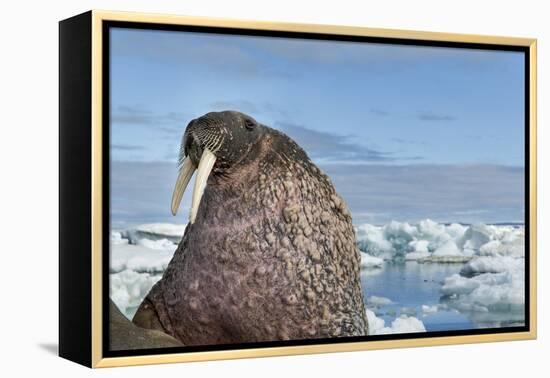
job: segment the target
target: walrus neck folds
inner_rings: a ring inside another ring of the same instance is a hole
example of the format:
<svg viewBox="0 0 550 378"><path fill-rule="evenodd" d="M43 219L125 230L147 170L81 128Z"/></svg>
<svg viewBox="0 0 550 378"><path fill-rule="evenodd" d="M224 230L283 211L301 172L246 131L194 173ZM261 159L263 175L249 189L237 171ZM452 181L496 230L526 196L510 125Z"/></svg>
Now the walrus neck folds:
<svg viewBox="0 0 550 378"><path fill-rule="evenodd" d="M243 158L228 168L219 170L215 167L206 187L197 218L197 222L205 222L218 225L234 222L240 223L250 221L251 214L261 213L261 217L272 215L276 217L281 209L271 202L266 200L274 194L279 197L283 197L283 191L288 190L292 177L301 177L305 173L314 174L318 171L310 161L305 152L285 135L270 129L261 142L251 145L250 149L243 154ZM227 217L227 206L235 206L232 217ZM248 209L241 209L242 202L248 204ZM281 146L288 148L286 152L281 152ZM243 217L248 213L249 217ZM277 188L278 183L281 189Z"/></svg>
<svg viewBox="0 0 550 378"><path fill-rule="evenodd" d="M271 144L271 137L267 136L260 142L252 144L242 153L242 157L228 166L222 161L213 168L212 175L209 180L208 185L220 189L228 189L235 188L235 182L249 187L252 186L257 179L257 173L260 162L265 160Z"/></svg>

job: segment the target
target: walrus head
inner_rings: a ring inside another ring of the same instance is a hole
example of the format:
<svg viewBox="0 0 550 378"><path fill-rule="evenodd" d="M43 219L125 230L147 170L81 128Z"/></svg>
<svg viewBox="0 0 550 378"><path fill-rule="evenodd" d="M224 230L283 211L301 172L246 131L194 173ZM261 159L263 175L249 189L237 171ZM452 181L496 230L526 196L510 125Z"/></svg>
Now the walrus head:
<svg viewBox="0 0 550 378"><path fill-rule="evenodd" d="M194 223L203 193L210 174L222 174L244 160L252 148L260 139L264 131L264 127L251 117L242 113L234 111L224 111L220 112L212 112L193 120L188 125L181 142L179 161L180 168L173 194L171 206L172 215L176 215L178 209L185 190L193 174L197 170L197 174L192 197L192 203L190 213L190 223Z"/></svg>

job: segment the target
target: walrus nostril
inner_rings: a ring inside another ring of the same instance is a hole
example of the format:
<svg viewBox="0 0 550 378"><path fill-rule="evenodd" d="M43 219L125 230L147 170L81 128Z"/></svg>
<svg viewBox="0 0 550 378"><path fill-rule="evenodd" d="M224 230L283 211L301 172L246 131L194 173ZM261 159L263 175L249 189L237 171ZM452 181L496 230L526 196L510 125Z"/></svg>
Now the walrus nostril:
<svg viewBox="0 0 550 378"><path fill-rule="evenodd" d="M185 134L184 145L184 149L185 155L188 155L192 144L194 143L194 138L192 134L191 133L187 133Z"/></svg>
<svg viewBox="0 0 550 378"><path fill-rule="evenodd" d="M251 120L247 118L248 119L245 119L244 123L247 130L253 130L255 128L256 124Z"/></svg>

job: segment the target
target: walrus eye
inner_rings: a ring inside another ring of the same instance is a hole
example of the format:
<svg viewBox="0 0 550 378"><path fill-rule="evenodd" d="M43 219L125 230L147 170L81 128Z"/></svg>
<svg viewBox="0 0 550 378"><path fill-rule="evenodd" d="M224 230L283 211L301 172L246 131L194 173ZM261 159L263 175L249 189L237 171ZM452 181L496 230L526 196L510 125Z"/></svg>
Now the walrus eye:
<svg viewBox="0 0 550 378"><path fill-rule="evenodd" d="M255 128L256 124L253 121L249 119L245 119L245 126L247 130L251 130Z"/></svg>

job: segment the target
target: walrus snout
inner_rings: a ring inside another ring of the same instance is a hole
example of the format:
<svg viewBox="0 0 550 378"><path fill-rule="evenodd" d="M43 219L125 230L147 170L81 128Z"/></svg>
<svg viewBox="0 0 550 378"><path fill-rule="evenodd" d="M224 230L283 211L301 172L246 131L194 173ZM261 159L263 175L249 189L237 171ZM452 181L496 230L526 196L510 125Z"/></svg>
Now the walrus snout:
<svg viewBox="0 0 550 378"><path fill-rule="evenodd" d="M192 198L192 203L190 213L190 223L194 223L205 187L216 162L221 166L227 168L240 161L254 143L258 140L262 130L252 117L236 111L224 111L222 112L211 112L191 121L187 127L182 140L179 160L180 168L172 198L171 208L172 214L176 215L178 209L185 190L193 174L197 171Z"/></svg>
<svg viewBox="0 0 550 378"><path fill-rule="evenodd" d="M194 164L198 166L204 150L207 149L214 153L218 152L224 141L224 136L228 133L225 131L226 127L222 119L220 119L211 113L208 114L199 118L192 120L187 127L182 142L182 151L185 156L189 156Z"/></svg>
<svg viewBox="0 0 550 378"><path fill-rule="evenodd" d="M186 151L185 155L190 159L194 166L198 167L201 158L205 148L207 148L206 143L201 140L195 133L191 132L187 134L183 143L185 151ZM213 150L209 148L211 151Z"/></svg>

